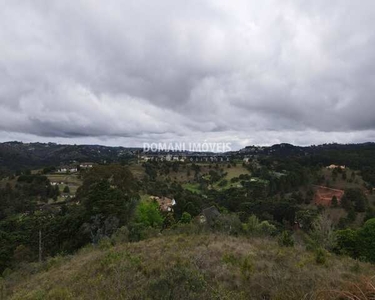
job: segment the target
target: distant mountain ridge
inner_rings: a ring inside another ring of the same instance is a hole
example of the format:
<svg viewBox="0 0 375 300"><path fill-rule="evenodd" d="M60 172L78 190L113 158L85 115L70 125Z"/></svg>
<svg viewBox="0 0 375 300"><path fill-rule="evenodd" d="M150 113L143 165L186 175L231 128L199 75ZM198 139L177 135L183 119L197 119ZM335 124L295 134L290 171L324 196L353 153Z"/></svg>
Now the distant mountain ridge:
<svg viewBox="0 0 375 300"><path fill-rule="evenodd" d="M127 157L134 157L141 148L114 147L97 145L73 145L50 143L25 143L15 141L0 143L0 173L6 174L20 170L53 166L75 162L87 162L104 163L117 162ZM316 157L320 162L327 163L338 163L345 164L349 157L352 162L358 161L371 160L375 155L375 143L369 142L360 144L329 144L306 146L297 146L285 143L268 146L248 146L238 151L232 151L231 154L236 157L255 156L280 157L290 158Z"/></svg>
<svg viewBox="0 0 375 300"><path fill-rule="evenodd" d="M305 146L296 146L291 144L285 143L277 144L270 146L247 146L239 151L239 153L248 154L253 154L251 153L273 156L301 156L308 155L321 154L326 152L337 151L357 151L368 150L375 151L375 142L365 142L367 143L353 144L337 144L337 143L317 145Z"/></svg>
<svg viewBox="0 0 375 300"><path fill-rule="evenodd" d="M52 143L33 143L11 142L6 142L4 143L0 143L0 171L4 172L43 167L52 165L57 166L61 164L65 164L74 162L86 162L86 161L99 163L104 162L110 162L117 161L123 157L132 156L137 149L135 148L115 147L111 147L96 145L64 145Z"/></svg>

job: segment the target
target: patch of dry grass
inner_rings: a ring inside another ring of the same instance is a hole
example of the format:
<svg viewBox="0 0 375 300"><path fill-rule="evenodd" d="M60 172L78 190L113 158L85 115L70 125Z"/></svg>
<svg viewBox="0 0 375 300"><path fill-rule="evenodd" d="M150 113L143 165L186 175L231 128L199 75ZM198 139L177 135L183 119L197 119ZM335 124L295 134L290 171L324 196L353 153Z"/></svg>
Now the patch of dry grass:
<svg viewBox="0 0 375 300"><path fill-rule="evenodd" d="M9 299L232 299L372 299L362 298L355 285L349 287L348 282L355 283L364 290L363 294L370 293L372 281L369 279L375 270L372 265L357 262L348 258L328 255L325 264L317 264L314 253L305 251L302 247L282 248L273 239L251 239L204 233L202 234L188 234L168 235L135 243L127 243L103 249L97 248L84 249L74 256L54 259L44 264L44 267L35 274L31 271L20 270L6 278L3 283ZM350 298L351 294L359 296Z"/></svg>

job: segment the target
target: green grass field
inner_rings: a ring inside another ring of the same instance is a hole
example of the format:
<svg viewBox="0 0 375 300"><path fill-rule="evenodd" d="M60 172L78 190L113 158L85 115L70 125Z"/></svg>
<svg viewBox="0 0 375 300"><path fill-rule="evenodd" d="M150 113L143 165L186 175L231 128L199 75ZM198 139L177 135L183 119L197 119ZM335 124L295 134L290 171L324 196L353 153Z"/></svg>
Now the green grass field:
<svg viewBox="0 0 375 300"><path fill-rule="evenodd" d="M64 182L64 184L81 186L80 185L82 184L82 180L80 179L78 174L48 174L47 176L51 183L52 182Z"/></svg>
<svg viewBox="0 0 375 300"><path fill-rule="evenodd" d="M64 187L68 186L70 191L70 195L75 195L77 191L77 190L82 184L82 180L80 179L78 174L48 174L47 176L51 183L52 182L56 182L60 183L63 182L63 184L59 184L58 186L61 193L63 193ZM66 201L66 198L59 196L56 202L62 202Z"/></svg>
<svg viewBox="0 0 375 300"><path fill-rule="evenodd" d="M228 173L225 179L230 180L235 177L239 177L242 174L250 174L250 173L246 168L241 165L235 165L237 166L232 166L229 168L225 167L224 171Z"/></svg>
<svg viewBox="0 0 375 300"><path fill-rule="evenodd" d="M185 183L181 185L183 186L183 188L192 192L197 193L198 193L198 194L202 192L199 187L199 184L197 183Z"/></svg>

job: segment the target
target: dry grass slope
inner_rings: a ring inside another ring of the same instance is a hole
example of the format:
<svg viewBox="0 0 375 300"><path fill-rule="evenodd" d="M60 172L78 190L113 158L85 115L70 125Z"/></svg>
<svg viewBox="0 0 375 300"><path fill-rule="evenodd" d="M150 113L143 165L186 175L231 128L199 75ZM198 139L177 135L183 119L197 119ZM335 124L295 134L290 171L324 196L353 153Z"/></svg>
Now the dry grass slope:
<svg viewBox="0 0 375 300"><path fill-rule="evenodd" d="M251 239L230 237L216 234L204 234L188 235L180 234L153 238L145 241L98 248L87 247L74 256L54 258L45 263L34 275L36 265L30 265L10 275L0 283L3 287L3 297L9 299L168 299L316 299L371 299L371 293L375 293L371 274L375 274L373 266L357 262L348 258L328 255L325 264L317 264L315 254L298 247L292 248L280 248L276 241L257 238Z"/></svg>

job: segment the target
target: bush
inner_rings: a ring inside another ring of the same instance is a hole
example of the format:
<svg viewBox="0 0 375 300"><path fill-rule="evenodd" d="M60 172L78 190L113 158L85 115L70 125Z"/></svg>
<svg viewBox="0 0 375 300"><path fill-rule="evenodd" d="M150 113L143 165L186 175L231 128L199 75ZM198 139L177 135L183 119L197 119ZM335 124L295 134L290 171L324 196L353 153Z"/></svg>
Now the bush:
<svg viewBox="0 0 375 300"><path fill-rule="evenodd" d="M280 246L289 247L293 247L294 245L294 240L290 232L288 231L283 231L278 240L278 242Z"/></svg>
<svg viewBox="0 0 375 300"><path fill-rule="evenodd" d="M178 223L174 225L169 229L163 231L163 235L176 235L180 234L191 235L195 235L203 233L208 231L207 227L205 225L198 222L191 222L190 224L186 224Z"/></svg>
<svg viewBox="0 0 375 300"><path fill-rule="evenodd" d="M243 278L248 280L254 272L255 266L251 257L249 256L243 260L243 261L240 268L241 272L241 274L243 277Z"/></svg>
<svg viewBox="0 0 375 300"><path fill-rule="evenodd" d="M256 232L260 224L258 217L254 216L256 215L251 215L249 218L247 223L245 225L244 223L244 228L248 233L252 233Z"/></svg>
<svg viewBox="0 0 375 300"><path fill-rule="evenodd" d="M153 237L157 236L161 233L159 228L147 227L143 225L145 224L139 223L132 223L130 224L129 225L129 241L131 242L135 242L147 239Z"/></svg>
<svg viewBox="0 0 375 300"><path fill-rule="evenodd" d="M268 236L272 236L276 234L277 230L275 226L267 221L263 221L259 224L258 228L258 232L262 235Z"/></svg>
<svg viewBox="0 0 375 300"><path fill-rule="evenodd" d="M124 226L120 228L112 235L111 239L114 244L118 244L125 243L129 241L129 229L125 226Z"/></svg>
<svg viewBox="0 0 375 300"><path fill-rule="evenodd" d="M260 222L258 218L254 215L253 215L249 217L248 221L243 227L245 231L249 234L253 235L257 235L268 236L276 234L277 230L275 226L271 224L267 221L264 221Z"/></svg>
<svg viewBox="0 0 375 300"><path fill-rule="evenodd" d="M104 250L107 249L111 248L112 247L112 243L110 238L106 236L101 239L100 240L98 244L100 249Z"/></svg>
<svg viewBox="0 0 375 300"><path fill-rule="evenodd" d="M240 234L242 230L242 224L238 216L234 214L223 214L219 216L218 216L213 226L214 229L221 232L232 235L236 235L236 236Z"/></svg>
<svg viewBox="0 0 375 300"><path fill-rule="evenodd" d="M156 279L151 281L147 293L149 295L154 299L197 299L200 292L206 291L206 283L203 276L196 270L187 265L180 263L166 270Z"/></svg>
<svg viewBox="0 0 375 300"><path fill-rule="evenodd" d="M325 264L327 259L326 256L326 251L324 249L321 248L317 249L317 250L315 254L315 260L317 264Z"/></svg>
<svg viewBox="0 0 375 300"><path fill-rule="evenodd" d="M190 223L192 219L191 215L187 212L183 212L182 216L180 220L181 223L184 224L188 224Z"/></svg>

